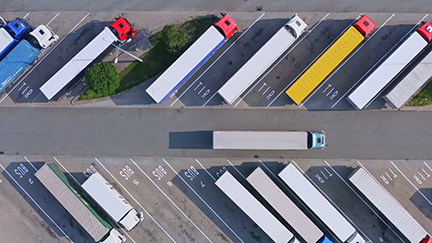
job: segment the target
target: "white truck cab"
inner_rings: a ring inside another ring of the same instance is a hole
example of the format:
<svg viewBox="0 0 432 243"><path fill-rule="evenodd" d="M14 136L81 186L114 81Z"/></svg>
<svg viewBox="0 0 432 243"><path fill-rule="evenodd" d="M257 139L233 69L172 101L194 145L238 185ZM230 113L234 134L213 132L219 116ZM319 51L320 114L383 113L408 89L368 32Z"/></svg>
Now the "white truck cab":
<svg viewBox="0 0 432 243"><path fill-rule="evenodd" d="M100 241L100 243L122 243L126 242L127 238L123 235L120 233L119 233L117 229L112 229L109 233L108 237L107 237L103 240Z"/></svg>
<svg viewBox="0 0 432 243"><path fill-rule="evenodd" d="M307 25L298 15L294 15L286 24L285 26L289 29L294 36L296 38L297 38L306 30L307 26Z"/></svg>
<svg viewBox="0 0 432 243"><path fill-rule="evenodd" d="M44 25L40 25L34 29L30 34L34 39L35 41L34 45L35 44L39 45L41 48L45 49L51 45L53 43L59 39L58 35L55 34L48 26Z"/></svg>

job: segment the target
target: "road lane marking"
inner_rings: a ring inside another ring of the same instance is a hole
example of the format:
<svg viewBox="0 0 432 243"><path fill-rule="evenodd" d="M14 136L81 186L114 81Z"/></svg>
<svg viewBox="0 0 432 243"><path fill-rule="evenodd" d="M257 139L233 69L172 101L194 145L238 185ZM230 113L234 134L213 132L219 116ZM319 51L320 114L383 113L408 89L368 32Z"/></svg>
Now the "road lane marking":
<svg viewBox="0 0 432 243"><path fill-rule="evenodd" d="M167 195L146 173L142 170L140 166L138 166L136 162L131 158L130 159L130 160L148 179L160 192L161 193L170 201L173 205L194 227L210 242L212 242L208 237L192 220L178 207L176 203L173 202L171 198L167 196Z"/></svg>
<svg viewBox="0 0 432 243"><path fill-rule="evenodd" d="M76 183L78 184L76 185L81 185L81 183L79 183L75 177L68 171L66 167L64 167L62 163L55 157L53 157L55 161L59 164L75 182ZM129 238L135 243L137 242L122 228L122 227L119 223L114 221L117 227L118 228Z"/></svg>
<svg viewBox="0 0 432 243"><path fill-rule="evenodd" d="M399 168L395 165L393 161L390 161L390 162L399 172L407 181L411 184L424 199L432 206L432 202L418 189L418 187L413 184Z"/></svg>
<svg viewBox="0 0 432 243"><path fill-rule="evenodd" d="M389 19L387 19L382 26L376 30L378 31L373 32L370 37L369 37L361 44L350 54L348 54L348 58L344 59L341 63L337 68L333 70L331 74L323 80L323 81L305 100L305 101L300 104L299 107L302 107L318 90L330 79L358 52L384 25L385 24L392 19L395 15L396 14L392 14ZM356 22L361 16L361 15L355 20ZM345 33L346 29L344 32Z"/></svg>
<svg viewBox="0 0 432 243"><path fill-rule="evenodd" d="M382 64L381 61L388 58L389 53L392 53L394 49L400 46L400 43L405 41L407 36L412 33L415 28L429 15L427 14L406 34L383 56L379 59L379 61L374 64L355 84L343 95L330 107L333 108L355 87L359 82L364 81L363 79L372 71L370 70L375 70L375 68L378 64ZM370 38L382 28L390 19L390 18L385 22L383 23L377 31L373 33L373 34ZM369 104L371 103L373 102L369 102Z"/></svg>
<svg viewBox="0 0 432 243"><path fill-rule="evenodd" d="M51 24L53 20L55 20L59 15L59 13L57 13L46 25L46 26L50 26L48 25Z"/></svg>
<svg viewBox="0 0 432 243"><path fill-rule="evenodd" d="M343 215L345 219L351 223L362 235L366 237L369 242L373 243L365 233L361 231L361 230L341 209L338 205L334 203L331 199L315 182L300 168L296 162L292 160L292 162L314 186L317 190L321 192L326 199L336 208L338 209L339 213ZM337 174L334 170L333 171ZM357 194L356 195L359 197Z"/></svg>
<svg viewBox="0 0 432 243"><path fill-rule="evenodd" d="M306 34L303 38L299 40L299 41L296 45L295 44L291 50L293 49L302 41L322 22L328 17L330 13L327 13L324 17L313 26ZM287 85L285 87L267 106L268 107L270 107L279 96L296 80L297 80L302 73L301 73ZM277 62L275 66L277 66L287 55L284 56L284 57Z"/></svg>
<svg viewBox="0 0 432 243"><path fill-rule="evenodd" d="M201 75L181 93L170 106L171 107L190 89L210 68L233 46L233 45L237 43L237 42L251 27L265 15L265 13L262 13L260 17L259 17L235 40L234 41L222 54L218 56L216 60L206 69L204 71Z"/></svg>
<svg viewBox="0 0 432 243"><path fill-rule="evenodd" d="M22 18L24 19L28 17L30 13L28 13Z"/></svg>
<svg viewBox="0 0 432 243"><path fill-rule="evenodd" d="M241 175L246 181L246 177L232 164L228 159L225 160L236 170L239 175L240 173L240 177Z"/></svg>
<svg viewBox="0 0 432 243"><path fill-rule="evenodd" d="M244 241L233 231L231 227L229 227L227 223L221 218L199 194L190 186L188 182L183 179L183 177L178 174L168 162L164 159L162 159L180 179L184 182L193 193L203 202L224 225L235 235L240 242L244 243Z"/></svg>
<svg viewBox="0 0 432 243"><path fill-rule="evenodd" d="M217 180L210 174L212 173L208 173L210 172L197 160L199 159L195 159L195 160L206 172L215 182Z"/></svg>
<svg viewBox="0 0 432 243"><path fill-rule="evenodd" d="M27 192L16 180L16 179L12 177L10 173L0 164L0 166L8 175L21 190L25 193L27 197L31 199L31 200L41 211L56 227L69 241L73 243L74 242L62 229L44 210L42 208Z"/></svg>

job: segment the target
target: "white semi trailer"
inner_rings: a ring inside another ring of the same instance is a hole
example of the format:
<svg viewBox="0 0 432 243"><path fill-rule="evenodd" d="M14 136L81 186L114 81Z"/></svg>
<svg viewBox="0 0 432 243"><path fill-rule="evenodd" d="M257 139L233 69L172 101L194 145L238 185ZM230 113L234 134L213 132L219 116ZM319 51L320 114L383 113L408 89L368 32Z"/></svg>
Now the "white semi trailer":
<svg viewBox="0 0 432 243"><path fill-rule="evenodd" d="M119 223L123 226L129 231L133 229L143 218L143 214L137 212L121 194L107 181L100 174L96 172L89 177L81 186L88 195L114 220Z"/></svg>
<svg viewBox="0 0 432 243"><path fill-rule="evenodd" d="M307 25L299 16L295 15L269 40L252 57L217 91L228 104L231 104L253 83L285 52L304 31L307 27Z"/></svg>
<svg viewBox="0 0 432 243"><path fill-rule="evenodd" d="M365 243L365 240L358 234L354 228L345 218L317 189L291 162L279 174L279 176L300 199L331 231L340 241L347 243Z"/></svg>
<svg viewBox="0 0 432 243"><path fill-rule="evenodd" d="M358 167L349 177L349 181L373 204L411 243L429 242L430 238L428 233L409 213L405 208L401 206L397 200L373 178L363 167Z"/></svg>

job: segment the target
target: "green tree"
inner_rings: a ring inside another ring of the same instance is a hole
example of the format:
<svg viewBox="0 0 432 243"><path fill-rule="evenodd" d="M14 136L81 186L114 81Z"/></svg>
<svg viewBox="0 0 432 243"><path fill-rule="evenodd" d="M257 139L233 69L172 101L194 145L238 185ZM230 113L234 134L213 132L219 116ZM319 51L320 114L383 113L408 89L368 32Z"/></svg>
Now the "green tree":
<svg viewBox="0 0 432 243"><path fill-rule="evenodd" d="M112 63L106 62L96 63L87 69L85 77L90 90L94 91L98 97L102 97L110 95L114 93L116 89L120 86L120 82L117 71L115 67Z"/></svg>
<svg viewBox="0 0 432 243"><path fill-rule="evenodd" d="M162 39L167 48L167 49L170 53L174 53L178 51L182 48L188 43L189 39L188 33L186 29L183 25L166 25L162 31L163 32Z"/></svg>

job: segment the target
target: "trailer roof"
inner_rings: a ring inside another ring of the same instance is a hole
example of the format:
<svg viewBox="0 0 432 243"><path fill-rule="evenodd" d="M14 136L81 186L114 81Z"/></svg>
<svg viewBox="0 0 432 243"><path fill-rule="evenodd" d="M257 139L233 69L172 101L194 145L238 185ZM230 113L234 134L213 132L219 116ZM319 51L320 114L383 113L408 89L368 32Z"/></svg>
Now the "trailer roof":
<svg viewBox="0 0 432 243"><path fill-rule="evenodd" d="M413 218L405 208L400 205L398 201L373 178L363 167L359 167L354 173L349 176L349 180L359 189L368 200L372 202L375 207L378 208L383 215L411 242L419 242L428 234L424 228Z"/></svg>
<svg viewBox="0 0 432 243"><path fill-rule="evenodd" d="M80 186L106 211L117 223L133 208L121 195L118 191L113 188L111 184L107 181L98 173L94 173Z"/></svg>
<svg viewBox="0 0 432 243"><path fill-rule="evenodd" d="M304 131L213 131L213 149L242 149L249 150L247 149L264 150L306 150L308 147L308 133Z"/></svg>

